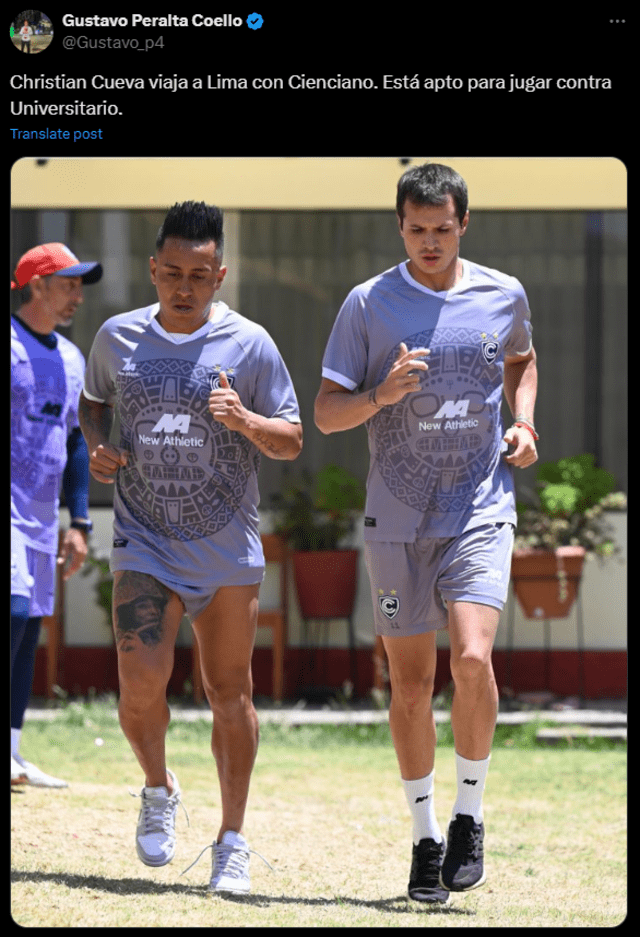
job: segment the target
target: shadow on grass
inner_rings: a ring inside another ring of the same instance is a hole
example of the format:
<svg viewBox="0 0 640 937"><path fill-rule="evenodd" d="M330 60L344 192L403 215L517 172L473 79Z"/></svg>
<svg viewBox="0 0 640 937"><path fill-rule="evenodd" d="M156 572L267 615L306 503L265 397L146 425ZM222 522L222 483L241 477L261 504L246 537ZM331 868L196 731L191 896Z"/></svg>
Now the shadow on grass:
<svg viewBox="0 0 640 937"><path fill-rule="evenodd" d="M144 879L113 879L100 876L34 871L23 871L13 870L11 874L12 883L26 882L36 884L50 883L71 889L92 890L109 894L126 896L139 895L164 895L168 892L179 895L194 895L208 900L225 901L257 907L266 907L272 905L295 905L311 907L350 906L400 914L415 913L433 913L471 917L476 915L473 910L452 906L423 908L414 903L410 904L405 895L383 899L367 900L344 896L307 898L283 895L270 895L252 894L245 896L221 895L211 896L206 885L197 886L179 883L156 882Z"/></svg>

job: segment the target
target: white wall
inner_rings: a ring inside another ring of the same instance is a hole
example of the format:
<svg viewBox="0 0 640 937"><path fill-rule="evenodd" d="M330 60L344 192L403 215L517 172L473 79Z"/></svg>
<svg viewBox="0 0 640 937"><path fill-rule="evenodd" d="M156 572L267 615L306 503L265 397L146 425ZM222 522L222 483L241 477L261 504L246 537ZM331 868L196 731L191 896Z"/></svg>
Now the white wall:
<svg viewBox="0 0 640 937"><path fill-rule="evenodd" d="M609 518L616 530L616 541L623 547L622 562L613 559L602 566L595 560L586 563L582 583L582 595L585 644L586 649L611 650L625 649L627 645L627 574L626 551L627 514L611 514ZM110 625L100 608L94 604L93 573L88 576L76 575L67 583L66 602L65 642L69 646L108 646L112 641ZM368 578L362 554L363 534L361 525L357 525L359 532L353 543L360 548L359 578L354 619L358 645L373 645L372 606ZM514 648L543 648L543 623L525 619L517 603L514 624ZM569 617L551 621L551 643L554 648L574 648L576 643L577 608L575 604ZM94 542L99 553L108 554L111 537L111 509L92 509L91 514L94 525ZM302 644L303 628L292 581L290 584L289 644L296 645ZM274 604L277 596L277 571L269 566L261 592L261 602L264 608ZM347 621L335 620L329 624L329 643L333 646L348 646ZM506 646L508 611L507 607L501 617L496 643L499 648ZM179 635L178 644L190 643L190 630L186 618ZM267 628L258 632L257 644L268 646L271 640ZM446 646L448 642L446 631L438 635L439 646ZM268 516L264 528L268 530Z"/></svg>

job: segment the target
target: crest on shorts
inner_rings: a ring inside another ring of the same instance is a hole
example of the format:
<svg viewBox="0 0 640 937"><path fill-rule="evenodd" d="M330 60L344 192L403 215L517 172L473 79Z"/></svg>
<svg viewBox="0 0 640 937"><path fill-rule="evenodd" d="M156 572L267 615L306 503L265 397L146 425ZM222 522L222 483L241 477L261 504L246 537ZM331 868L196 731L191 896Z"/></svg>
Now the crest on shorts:
<svg viewBox="0 0 640 937"><path fill-rule="evenodd" d="M393 620L399 612L400 606L400 599L395 595L383 594L378 596L378 602L380 610L389 620Z"/></svg>
<svg viewBox="0 0 640 937"><path fill-rule="evenodd" d="M493 363L498 354L500 346L498 340L498 333L496 333L491 337L483 333L482 336L482 353L485 361L489 364Z"/></svg>

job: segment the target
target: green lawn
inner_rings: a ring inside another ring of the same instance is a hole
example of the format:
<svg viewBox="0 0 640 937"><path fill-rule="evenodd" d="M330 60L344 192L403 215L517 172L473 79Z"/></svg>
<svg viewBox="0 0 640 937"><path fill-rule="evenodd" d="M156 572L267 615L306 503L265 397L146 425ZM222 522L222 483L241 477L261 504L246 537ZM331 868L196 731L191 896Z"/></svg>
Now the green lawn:
<svg viewBox="0 0 640 937"><path fill-rule="evenodd" d="M410 927L429 927L613 927L626 918L626 747L618 743L567 743L564 748L535 745L535 727L500 730L496 738L485 799L487 884L477 891L453 897L451 908L433 912L416 911L405 900L410 858L411 827L387 726L332 728L263 726L244 832L253 848L270 862L272 869L252 857L252 895L241 900L208 896L209 852L186 874L180 875L216 834L220 811L217 781L209 748L210 723L171 723L167 747L170 766L179 777L190 823L178 812L178 847L173 864L158 870L147 868L136 859L134 835L139 803L128 792L139 792L143 777L109 707L97 704L71 704L51 723L33 721L24 726L23 756L71 782L65 790L22 788L12 791L12 913L16 923L29 927L101 926ZM447 726L441 726L436 768L436 808L442 828L446 829L455 794L454 757Z"/></svg>

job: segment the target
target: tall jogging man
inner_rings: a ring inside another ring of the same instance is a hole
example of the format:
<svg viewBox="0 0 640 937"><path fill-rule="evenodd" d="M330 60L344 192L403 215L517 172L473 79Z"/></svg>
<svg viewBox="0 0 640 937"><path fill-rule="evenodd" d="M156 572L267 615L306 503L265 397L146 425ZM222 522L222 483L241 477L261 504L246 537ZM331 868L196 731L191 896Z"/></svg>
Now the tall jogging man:
<svg viewBox="0 0 640 937"><path fill-rule="evenodd" d="M491 663L492 646L507 592L516 512L512 466L527 467L537 459L533 414L537 385L536 358L531 340L530 314L524 290L517 279L459 258L459 246L469 221L467 186L458 173L439 163L409 168L398 183L397 210L399 228L409 260L352 289L339 314L327 345L315 413L316 424L325 434L366 424L370 451L365 528L365 554L371 583L376 632L381 635L388 658L391 687L390 728L414 825L409 897L425 906L447 905L450 891L465 891L484 883L482 801L498 707L498 694ZM434 810L435 725L431 705L436 664L436 631L449 627L450 665L455 689L451 714L456 753L458 793L445 841ZM504 433L500 413L503 392L514 416L514 425Z"/></svg>
<svg viewBox="0 0 640 937"><path fill-rule="evenodd" d="M295 394L284 363L266 330L213 299L224 279L222 212L203 203L186 202L172 207L160 228L149 269L159 302L109 319L97 333L88 363L79 416L90 454L90 471L98 481L115 484L112 568L114 572L113 617L119 667L121 725L146 777L136 837L137 855L148 866L164 866L175 852L175 817L180 798L180 785L165 761L165 736L170 717L165 692L172 671L177 630L185 611L190 617L200 652L204 688L214 716L212 745L221 791L222 821L213 845L212 891L241 893L249 891L249 848L242 832L250 781L258 743L258 720L252 701L251 661L264 560L258 528L258 469L261 453L275 459L295 459L301 450L302 432ZM109 439L115 410L120 418L121 436L117 446Z"/></svg>
<svg viewBox="0 0 640 937"><path fill-rule="evenodd" d="M11 783L50 787L66 787L68 782L50 775L24 759L20 753L22 727L32 685L35 658L42 617L53 614L56 582L56 557L66 580L81 568L87 553L87 539L91 526L88 516L88 452L78 424L78 403L84 375L84 359L78 348L54 329L70 325L83 296L83 284L94 283L102 277L102 266L94 262L81 263L65 245L51 242L29 250L18 262L11 288L21 291L21 304L11 324ZM71 518L59 551L59 496L62 485Z"/></svg>

